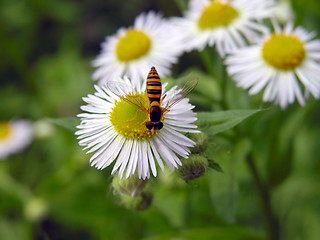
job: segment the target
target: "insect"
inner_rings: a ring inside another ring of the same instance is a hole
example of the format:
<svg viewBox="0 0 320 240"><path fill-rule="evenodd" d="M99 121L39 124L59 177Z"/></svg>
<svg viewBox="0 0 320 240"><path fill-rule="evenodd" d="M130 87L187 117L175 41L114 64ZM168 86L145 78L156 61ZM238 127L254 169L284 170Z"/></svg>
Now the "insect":
<svg viewBox="0 0 320 240"><path fill-rule="evenodd" d="M175 90L175 93L173 97L167 100L166 104L164 104L164 100L167 96L166 94L162 95L162 86L160 78L155 68L156 67L152 67L147 77L145 94L149 100L149 103L146 107L142 96L132 96L128 99L128 92L125 86L118 82L112 81L107 81L107 88L121 99L125 101L138 107L138 111L142 111L148 114L149 118L145 122L146 128L158 134L158 131L163 128L163 124L162 120L164 115L169 112L172 107L179 102L189 94L196 86L198 81L194 79L189 80L184 82L184 84L181 89Z"/></svg>

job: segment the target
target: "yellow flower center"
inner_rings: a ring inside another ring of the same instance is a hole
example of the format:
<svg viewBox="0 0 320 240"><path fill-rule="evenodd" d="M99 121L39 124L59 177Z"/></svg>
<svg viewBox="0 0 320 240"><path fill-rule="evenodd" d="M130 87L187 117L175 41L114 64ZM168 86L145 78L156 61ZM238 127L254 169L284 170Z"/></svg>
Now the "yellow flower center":
<svg viewBox="0 0 320 240"><path fill-rule="evenodd" d="M226 26L232 22L238 15L238 11L228 4L222 3L218 1L212 1L209 5L205 7L201 16L198 21L198 25L200 29L204 30L207 29L211 29L222 26Z"/></svg>
<svg viewBox="0 0 320 240"><path fill-rule="evenodd" d="M125 98L115 102L115 105L110 113L110 120L112 124L118 133L128 138L141 139L149 138L155 134L146 128L146 122L150 121L149 114L142 110L138 106L142 106L147 109L149 103L147 96L144 92L138 92L134 94L130 92ZM137 106L132 104L127 101L133 102L137 104ZM127 99L128 101L124 100Z"/></svg>
<svg viewBox="0 0 320 240"><path fill-rule="evenodd" d="M262 50L262 55L265 61L272 66L278 69L283 70L291 70L295 68L301 64L305 57L305 51L304 44L298 37L290 35L286 35L283 33L273 33L269 39L264 43Z"/></svg>
<svg viewBox="0 0 320 240"><path fill-rule="evenodd" d="M124 36L119 39L116 49L116 53L119 60L125 62L131 61L132 60L137 59L147 54L151 46L151 41L150 39L144 32L132 29L131 29L127 31L127 32Z"/></svg>
<svg viewBox="0 0 320 240"><path fill-rule="evenodd" d="M11 131L11 127L9 122L0 122L0 141L5 139L9 136Z"/></svg>

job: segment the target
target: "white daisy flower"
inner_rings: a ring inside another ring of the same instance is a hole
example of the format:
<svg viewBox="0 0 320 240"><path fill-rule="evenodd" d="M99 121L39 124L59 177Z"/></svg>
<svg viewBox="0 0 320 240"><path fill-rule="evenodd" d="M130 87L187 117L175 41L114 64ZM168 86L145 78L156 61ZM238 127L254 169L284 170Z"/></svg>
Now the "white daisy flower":
<svg viewBox="0 0 320 240"><path fill-rule="evenodd" d="M310 92L316 98L320 98L320 40L313 40L315 33L309 33L301 27L294 28L292 23L288 23L282 30L276 22L274 24L275 31L266 35L264 39L256 45L244 48L234 52L224 61L228 65L227 70L241 88L249 89L249 94L256 94L265 88L263 97L263 101L274 101L284 109L290 104L294 102L296 97L301 105L305 105L305 99ZM303 86L307 94L303 95L300 88Z"/></svg>
<svg viewBox="0 0 320 240"><path fill-rule="evenodd" d="M149 71L150 65L155 65L162 76L170 75L171 71L170 68L172 64L177 62L178 57L181 53L179 41L174 26L160 15L151 11L147 14L143 13L137 17L132 27L119 29L116 34L108 37L102 44L102 51L93 62L93 66L98 68L93 74L93 80L99 80L100 86L109 79L115 79L125 75L139 84L141 84L140 79L145 79L145 73Z"/></svg>
<svg viewBox="0 0 320 240"><path fill-rule="evenodd" d="M145 92L136 91L137 88L126 78L119 79L117 85L122 86L123 96L120 98L107 87L103 87L95 86L96 91L94 95L89 95L83 99L88 105L80 107L82 110L88 112L77 115L81 118L81 123L78 127L77 135L79 140L79 145L86 146L84 149L91 149L87 152L95 152L90 160L92 166L102 169L115 162L112 172L113 175L117 170L121 179L126 169L126 178L134 174L137 168L139 178L149 178L151 169L153 175L157 177L156 160L164 175L165 171L163 160L172 171L182 164L177 155L183 158L187 158L190 152L189 147L193 147L195 143L180 132L198 132L195 125L191 124L197 119L193 110L194 106L190 104L188 99L184 98L161 117L164 127L157 131L150 131L146 126L146 122L150 120L150 116L135 105L128 103L128 101L138 101L138 105L148 106L149 102ZM175 87L165 93L166 95L161 104L162 108L175 99L179 93Z"/></svg>
<svg viewBox="0 0 320 240"><path fill-rule="evenodd" d="M173 18L173 22L178 28L182 39L182 43L186 51L190 51L194 49L201 50L207 45L212 46L214 45L222 58L229 51L246 45L246 41L253 42L258 38L259 38L261 33L265 33L268 29L258 21L272 16L272 12L273 0L194 0L189 1L189 8L185 13L183 18Z"/></svg>
<svg viewBox="0 0 320 240"><path fill-rule="evenodd" d="M0 159L4 159L10 155L18 152L25 148L32 140L32 126L30 122L26 120L11 120L13 121L4 122L0 122Z"/></svg>

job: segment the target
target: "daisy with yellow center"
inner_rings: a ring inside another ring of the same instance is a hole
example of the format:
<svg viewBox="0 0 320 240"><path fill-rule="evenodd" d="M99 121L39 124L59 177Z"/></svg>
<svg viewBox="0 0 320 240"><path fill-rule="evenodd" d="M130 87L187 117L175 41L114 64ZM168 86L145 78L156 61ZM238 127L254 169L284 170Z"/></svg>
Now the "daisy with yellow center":
<svg viewBox="0 0 320 240"><path fill-rule="evenodd" d="M272 16L272 12L273 0L194 0L189 1L189 10L185 13L183 18L173 18L172 21L178 27L184 49L184 50L189 51L196 49L201 50L206 46L215 46L220 55L223 56L229 51L233 50L246 45L246 41L253 42L260 37L260 34L267 31L266 27L259 23L259 21Z"/></svg>
<svg viewBox="0 0 320 240"><path fill-rule="evenodd" d="M293 23L288 23L282 30L278 24L274 22L275 31L266 35L262 41L256 45L244 48L234 52L226 59L228 73L232 76L239 86L249 90L249 94L256 94L265 88L263 99L265 101L273 101L280 105L283 109L293 102L297 99L301 105L305 105L305 99L309 92L316 98L320 98L320 40L313 40L315 34L306 32L302 27L293 28ZM302 94L301 88L304 88L306 94Z"/></svg>
<svg viewBox="0 0 320 240"><path fill-rule="evenodd" d="M98 80L100 85L109 79L114 79L125 75L138 84L141 84L141 79L145 79L145 73L148 72L150 65L156 65L159 72L163 76L169 75L171 72L170 68L172 64L177 62L178 57L181 53L179 39L174 26L160 15L152 12L140 14L136 19L132 27L119 29L117 33L106 38L105 42L102 43L102 51L93 62L93 66L98 68L93 75L93 80Z"/></svg>
<svg viewBox="0 0 320 240"><path fill-rule="evenodd" d="M10 121L0 122L0 159L4 159L10 155L18 152L25 148L32 140L32 127L30 122L26 120L14 120Z"/></svg>
<svg viewBox="0 0 320 240"><path fill-rule="evenodd" d="M89 162L97 168L102 169L114 163L112 174L118 171L120 178L125 174L126 178L134 174L137 170L139 178L145 179L150 177L150 168L153 175L157 176L157 170L155 162L157 162L163 173L165 173L164 161L172 171L182 164L177 155L183 158L187 158L190 152L189 147L193 147L195 143L180 132L198 132L195 125L191 124L196 120L195 114L192 110L194 106L192 106L187 98L185 98L171 108L162 118L163 128L156 133L147 129L146 122L150 121L148 113L139 110L138 106L129 103L130 100L137 102L137 105L148 106L149 102L145 92L141 91L141 86L136 86L126 78L118 80L119 85L124 86L123 95L121 99L106 87L101 87L95 86L96 93L83 99L88 105L80 107L82 110L88 112L77 115L81 118L81 123L78 127L77 135L81 146L87 146L83 149L91 149L87 152L95 152ZM177 93L176 87L167 92L162 104L164 106L173 99Z"/></svg>

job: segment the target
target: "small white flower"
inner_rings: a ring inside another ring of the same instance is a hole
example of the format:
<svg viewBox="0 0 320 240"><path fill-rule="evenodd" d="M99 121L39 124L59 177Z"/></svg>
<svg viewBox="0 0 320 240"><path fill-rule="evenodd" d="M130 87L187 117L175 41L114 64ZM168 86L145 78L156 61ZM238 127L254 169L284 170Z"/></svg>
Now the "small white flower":
<svg viewBox="0 0 320 240"><path fill-rule="evenodd" d="M117 170L121 179L126 169L126 178L134 174L137 168L139 178L149 178L151 169L153 175L157 176L156 160L163 173L165 173L164 161L172 171L182 164L176 153L186 159L190 152L189 147L193 147L195 143L180 132L198 132L195 125L191 124L197 119L192 109L195 107L190 104L188 99L184 98L170 109L163 117L162 121L164 126L156 133L151 131L146 128L146 123L150 116L138 108L117 96L106 87L95 86L96 91L94 95L90 95L82 99L89 104L80 108L88 113L82 113L77 116L81 118L81 122L75 135L79 135L79 145L86 146L84 149L91 149L87 152L95 152L90 161L97 169L102 169L114 162L112 173L113 175ZM149 104L148 98L144 92L135 91L142 88L136 87L126 78L118 80L119 85L124 86L125 98L129 98L141 101L142 104ZM162 104L163 107L174 98L178 92L175 87L167 92Z"/></svg>
<svg viewBox="0 0 320 240"><path fill-rule="evenodd" d="M108 37L102 44L102 51L93 62L93 66L98 68L93 75L93 80L98 80L101 86L106 80L126 76L137 83L141 84L140 80L145 78L145 73L149 71L150 65L155 65L162 76L170 75L171 71L170 68L172 64L177 62L178 57L181 53L179 41L174 26L160 15L151 11L147 14L143 13L138 16L135 20L133 27L125 28L120 28L116 34Z"/></svg>
<svg viewBox="0 0 320 240"><path fill-rule="evenodd" d="M294 28L292 23L288 23L283 29L274 21L275 32L267 34L263 40L256 45L244 48L234 52L224 61L228 65L227 70L240 87L247 89L249 88L249 94L256 94L265 88L263 96L263 101L273 101L284 109L290 104L294 102L296 97L301 105L305 105L305 99L310 92L316 98L320 98L320 40L313 40L315 33L308 33L301 27ZM304 87L306 93L304 97L300 89Z"/></svg>
<svg viewBox="0 0 320 240"><path fill-rule="evenodd" d="M4 159L10 155L18 152L25 148L32 140L33 136L32 131L32 126L30 122L26 120L11 120L13 121L5 122L0 122L0 159Z"/></svg>
<svg viewBox="0 0 320 240"><path fill-rule="evenodd" d="M277 21L284 24L294 20L294 12L291 5L289 0L279 0L276 4L274 8L274 16Z"/></svg>
<svg viewBox="0 0 320 240"><path fill-rule="evenodd" d="M211 46L215 45L217 50L222 57L229 51L246 45L246 41L253 42L259 38L261 33L265 33L267 30L265 26L258 22L262 20L262 19L272 17L272 12L273 0L216 0L212 1L208 0L191 0L189 4L189 9L185 13L183 18L173 18L173 23L179 28L179 34L182 38L182 45L186 51L190 51L194 49L201 50L207 45Z"/></svg>

